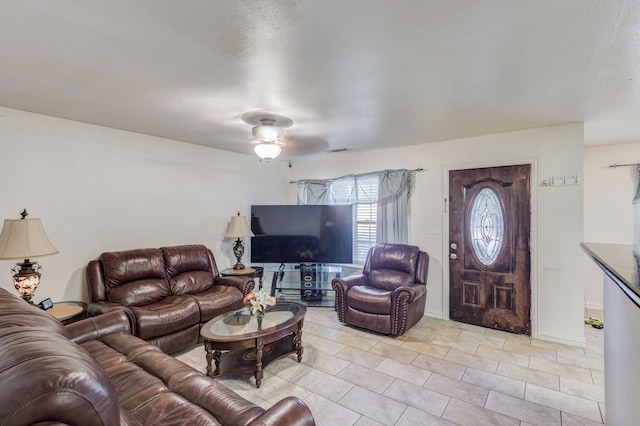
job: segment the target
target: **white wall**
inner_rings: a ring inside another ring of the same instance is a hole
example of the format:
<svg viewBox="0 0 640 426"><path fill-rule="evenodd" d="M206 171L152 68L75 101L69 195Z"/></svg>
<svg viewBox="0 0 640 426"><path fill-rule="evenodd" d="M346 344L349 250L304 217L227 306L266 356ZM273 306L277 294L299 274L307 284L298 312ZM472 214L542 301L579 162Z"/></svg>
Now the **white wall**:
<svg viewBox="0 0 640 426"><path fill-rule="evenodd" d="M640 143L585 147L584 154L585 195L584 200L584 240L588 242L623 244L634 244L634 211L632 202L636 189L637 175L635 167L626 167L610 168L612 164L624 164L640 162ZM584 256L585 294L586 306L590 308L603 309L603 301L602 272L589 257Z"/></svg>
<svg viewBox="0 0 640 426"><path fill-rule="evenodd" d="M338 153L326 159L299 161L293 164L292 179L337 177L347 174L399 168L423 168L427 170L417 174L415 192L411 200L411 242L426 250L431 256L428 284L427 314L446 318L449 308L442 302L449 286L444 268L448 268L444 247L448 230L443 209L446 183L445 170L460 168L533 162L532 201L533 319L534 335L542 339L578 345L584 345L583 312L583 259L579 244L583 239L583 186L539 187L539 182L551 176L583 174L583 124L572 124L437 143L363 153ZM295 200L295 188L290 186L290 201ZM446 238L428 238L436 232Z"/></svg>
<svg viewBox="0 0 640 426"><path fill-rule="evenodd" d="M42 267L42 282L34 297L36 303L49 296L52 300L87 300L84 268L89 261L105 251L179 244L201 243L211 248L221 270L236 262L231 251L232 242L222 239L230 218L238 212L249 216L251 203L285 203L288 188L289 170L284 163L269 164L259 163L257 157L232 153L200 146L8 109L0 107L0 218L20 218L19 214L25 206L32 217L42 218L47 234L60 253L56 255L36 258ZM0 261L0 285L15 293L11 281L13 261ZM249 261L248 249L242 260Z"/></svg>

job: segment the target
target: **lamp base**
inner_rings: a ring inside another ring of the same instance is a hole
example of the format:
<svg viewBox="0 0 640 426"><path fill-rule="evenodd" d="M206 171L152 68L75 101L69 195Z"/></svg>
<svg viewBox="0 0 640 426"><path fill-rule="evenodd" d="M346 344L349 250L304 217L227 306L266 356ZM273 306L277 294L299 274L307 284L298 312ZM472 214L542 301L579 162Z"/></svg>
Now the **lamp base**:
<svg viewBox="0 0 640 426"><path fill-rule="evenodd" d="M35 262L30 262L29 259L25 259L25 261L21 263L17 263L15 267L11 271L15 273L13 277L13 283L15 288L25 301L33 305L35 305L31 300L33 295L39 284L41 275L38 271L41 267Z"/></svg>
<svg viewBox="0 0 640 426"><path fill-rule="evenodd" d="M244 253L244 247L240 238L238 238L233 248L233 252L237 260L237 262L233 267L234 271L235 270L245 269L245 265L241 262L241 259Z"/></svg>

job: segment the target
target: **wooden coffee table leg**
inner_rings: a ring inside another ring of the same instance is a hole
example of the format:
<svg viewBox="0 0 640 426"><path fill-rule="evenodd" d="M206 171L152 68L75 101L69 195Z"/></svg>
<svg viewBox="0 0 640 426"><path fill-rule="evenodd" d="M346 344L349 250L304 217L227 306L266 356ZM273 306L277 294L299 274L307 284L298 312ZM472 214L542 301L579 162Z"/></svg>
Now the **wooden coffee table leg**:
<svg viewBox="0 0 640 426"><path fill-rule="evenodd" d="M211 365L213 357L211 341L205 340L204 343L205 350L206 352L207 368L206 372L207 376L212 377L212 365Z"/></svg>
<svg viewBox="0 0 640 426"><path fill-rule="evenodd" d="M302 357L303 353L302 338L302 324L300 323L297 331L295 332L293 337L295 345L297 356L297 362L301 362Z"/></svg>
<svg viewBox="0 0 640 426"><path fill-rule="evenodd" d="M256 388L260 388L261 383L263 376L262 363L262 359L264 343L262 338L258 338L256 344L256 371L255 369Z"/></svg>
<svg viewBox="0 0 640 426"><path fill-rule="evenodd" d="M218 350L215 350L213 353L213 357L215 361L216 368L214 372L214 376L218 376L220 373L220 360L222 352L223 351Z"/></svg>

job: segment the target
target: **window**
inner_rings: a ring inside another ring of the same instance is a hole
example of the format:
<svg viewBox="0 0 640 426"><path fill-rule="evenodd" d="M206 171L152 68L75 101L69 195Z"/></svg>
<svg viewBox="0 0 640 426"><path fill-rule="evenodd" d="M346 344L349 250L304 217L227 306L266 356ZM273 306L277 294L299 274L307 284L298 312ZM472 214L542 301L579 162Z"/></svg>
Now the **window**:
<svg viewBox="0 0 640 426"><path fill-rule="evenodd" d="M378 207L376 202L372 203L358 203L354 205L354 226L353 249L353 262L359 264L364 264L369 248L376 244L377 224L377 213ZM357 180L358 190L359 195L358 200L376 200L378 197L378 180L377 176L373 176Z"/></svg>
<svg viewBox="0 0 640 426"><path fill-rule="evenodd" d="M378 241L393 243L408 243L408 201L411 191L414 171L402 169L343 176L335 179L310 179L297 181L298 204L348 204L354 206L353 263L363 264L369 249Z"/></svg>
<svg viewBox="0 0 640 426"><path fill-rule="evenodd" d="M495 192L489 188L483 188L476 196L472 204L469 227L473 251L478 261L483 265L488 266L494 263L499 255L503 245L504 231L504 218L499 198Z"/></svg>

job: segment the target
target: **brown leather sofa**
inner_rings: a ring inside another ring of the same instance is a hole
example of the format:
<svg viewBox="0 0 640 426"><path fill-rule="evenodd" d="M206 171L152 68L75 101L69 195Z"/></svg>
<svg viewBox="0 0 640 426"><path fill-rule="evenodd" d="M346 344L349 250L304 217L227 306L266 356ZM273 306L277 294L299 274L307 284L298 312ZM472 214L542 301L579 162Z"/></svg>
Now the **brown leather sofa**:
<svg viewBox="0 0 640 426"><path fill-rule="evenodd" d="M184 245L169 247L140 249L102 253L98 259L89 262L86 272L90 301L88 312L90 316L118 309L124 310L132 324L132 333L168 353L173 353L198 342L200 337L199 331L201 326L213 317L243 307L242 301L245 295L252 291L255 285L251 278L241 277L221 277L211 251L203 245Z"/></svg>
<svg viewBox="0 0 640 426"><path fill-rule="evenodd" d="M417 246L397 244L377 244L369 250L362 274L332 279L332 285L336 295L336 308L338 319L342 322L388 335L401 335L420 320L424 313L427 293L426 286L429 258L426 252L421 251Z"/></svg>
<svg viewBox="0 0 640 426"><path fill-rule="evenodd" d="M307 406L296 397L284 398L266 410L246 400L214 380L166 354L157 347L129 334L130 325L124 311L116 311L83 320L64 326L47 313L0 288L0 425L20 426L25 425L181 425L314 425L314 420Z"/></svg>

